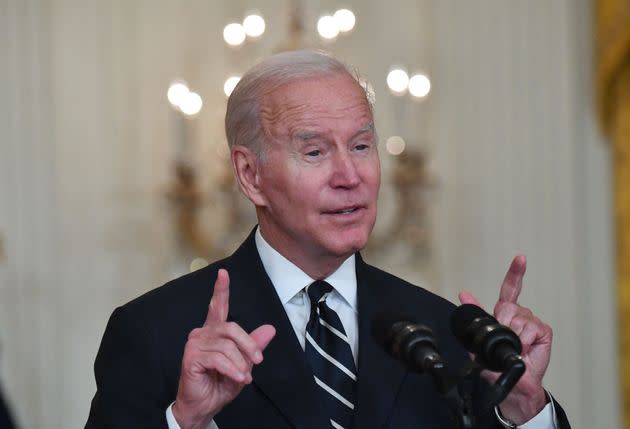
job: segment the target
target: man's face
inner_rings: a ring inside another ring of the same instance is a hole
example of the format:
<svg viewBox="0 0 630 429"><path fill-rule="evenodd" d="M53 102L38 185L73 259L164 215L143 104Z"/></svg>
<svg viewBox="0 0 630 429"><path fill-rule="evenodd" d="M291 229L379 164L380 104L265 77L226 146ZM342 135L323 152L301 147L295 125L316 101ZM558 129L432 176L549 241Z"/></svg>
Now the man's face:
<svg viewBox="0 0 630 429"><path fill-rule="evenodd" d="M380 182L380 164L372 114L363 91L352 77L343 73L300 80L285 84L265 98L261 111L261 119L267 135L266 149L259 170L259 186L265 205L259 208L259 218L263 235L278 250L299 265L305 257L311 264L314 258L345 258L365 246L376 219L378 193Z"/></svg>

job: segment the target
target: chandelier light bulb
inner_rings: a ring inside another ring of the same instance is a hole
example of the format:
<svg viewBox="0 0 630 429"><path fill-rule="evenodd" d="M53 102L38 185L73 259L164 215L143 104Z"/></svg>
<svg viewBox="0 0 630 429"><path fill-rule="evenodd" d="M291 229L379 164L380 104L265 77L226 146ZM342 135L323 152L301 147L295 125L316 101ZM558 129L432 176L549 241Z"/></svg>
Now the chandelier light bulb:
<svg viewBox="0 0 630 429"><path fill-rule="evenodd" d="M394 69L389 72L387 79L387 84L391 91L397 94L402 94L407 90L409 79L408 75L406 71L401 69Z"/></svg>
<svg viewBox="0 0 630 429"><path fill-rule="evenodd" d="M232 46L237 46L243 43L246 37L245 29L243 27L240 23L231 23L226 25L223 32L223 35L225 42Z"/></svg>
<svg viewBox="0 0 630 429"><path fill-rule="evenodd" d="M240 76L231 76L226 79L226 80L223 87L224 92L227 97L229 97L237 84L240 80Z"/></svg>
<svg viewBox="0 0 630 429"><path fill-rule="evenodd" d="M426 97L429 93L431 88L431 83L429 79L426 75L422 74L415 74L409 79L408 88L411 95L415 97L420 98Z"/></svg>
<svg viewBox="0 0 630 429"><path fill-rule="evenodd" d="M392 155L400 155L405 149L405 142L403 138L399 136L392 136L387 139L386 144L386 148L388 152Z"/></svg>
<svg viewBox="0 0 630 429"><path fill-rule="evenodd" d="M172 106L179 107L188 94L189 90L188 86L182 81L176 81L171 84L167 92L167 97Z"/></svg>
<svg viewBox="0 0 630 429"><path fill-rule="evenodd" d="M200 95L194 92L189 92L180 106L180 110L187 116L193 116L199 113L202 107L203 103Z"/></svg>
<svg viewBox="0 0 630 429"><path fill-rule="evenodd" d="M325 15L320 17L317 23L317 30L319 34L322 38L330 40L336 38L339 33L339 29L338 25L336 21L331 15Z"/></svg>
<svg viewBox="0 0 630 429"><path fill-rule="evenodd" d="M260 37L264 33L266 26L264 19L259 15L255 14L251 14L246 17L243 22L243 27L245 32L247 36L254 38Z"/></svg>
<svg viewBox="0 0 630 429"><path fill-rule="evenodd" d="M348 9L338 9L333 16L338 28L342 32L346 32L350 31L354 28L356 20L354 13Z"/></svg>

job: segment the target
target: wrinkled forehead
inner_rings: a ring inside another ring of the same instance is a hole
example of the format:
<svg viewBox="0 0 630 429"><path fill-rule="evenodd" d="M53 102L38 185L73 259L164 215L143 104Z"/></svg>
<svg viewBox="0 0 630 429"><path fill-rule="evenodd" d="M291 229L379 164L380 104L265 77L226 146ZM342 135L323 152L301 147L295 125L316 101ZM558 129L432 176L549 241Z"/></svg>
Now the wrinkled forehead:
<svg viewBox="0 0 630 429"><path fill-rule="evenodd" d="M263 128L272 135L281 132L289 132L294 128L311 128L326 125L330 126L341 125L349 127L355 126L359 128L373 122L371 107L364 90L353 76L347 74L338 73L326 75L315 76L292 81L278 86L266 92L262 100L260 111Z"/></svg>

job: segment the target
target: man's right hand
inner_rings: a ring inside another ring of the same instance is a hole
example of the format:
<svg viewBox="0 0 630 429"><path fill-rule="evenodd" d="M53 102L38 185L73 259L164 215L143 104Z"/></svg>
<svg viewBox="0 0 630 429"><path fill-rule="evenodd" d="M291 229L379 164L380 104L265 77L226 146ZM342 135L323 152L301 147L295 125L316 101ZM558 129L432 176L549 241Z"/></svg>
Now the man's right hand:
<svg viewBox="0 0 630 429"><path fill-rule="evenodd" d="M219 269L206 320L203 327L194 329L189 335L184 351L177 396L172 408L173 415L182 429L199 428L205 429L209 423L220 410L237 396L246 384L252 383L251 371L254 364L259 364L263 359L262 353L275 334L275 328L270 325L263 325L248 334L236 323L227 321L229 305L229 277L226 269Z"/></svg>

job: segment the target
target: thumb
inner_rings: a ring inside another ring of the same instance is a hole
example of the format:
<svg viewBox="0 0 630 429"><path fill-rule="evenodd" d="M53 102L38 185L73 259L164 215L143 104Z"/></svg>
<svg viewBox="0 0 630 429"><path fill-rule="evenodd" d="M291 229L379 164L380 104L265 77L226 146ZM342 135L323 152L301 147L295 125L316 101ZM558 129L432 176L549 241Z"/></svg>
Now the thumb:
<svg viewBox="0 0 630 429"><path fill-rule="evenodd" d="M271 325L262 325L260 326L250 333L250 336L256 343L260 348L261 351L265 351L264 350L273 338L275 336L276 332L275 328Z"/></svg>
<svg viewBox="0 0 630 429"><path fill-rule="evenodd" d="M461 304L473 304L477 306L482 307L482 306L478 299L471 293L467 291L461 291L458 295Z"/></svg>

